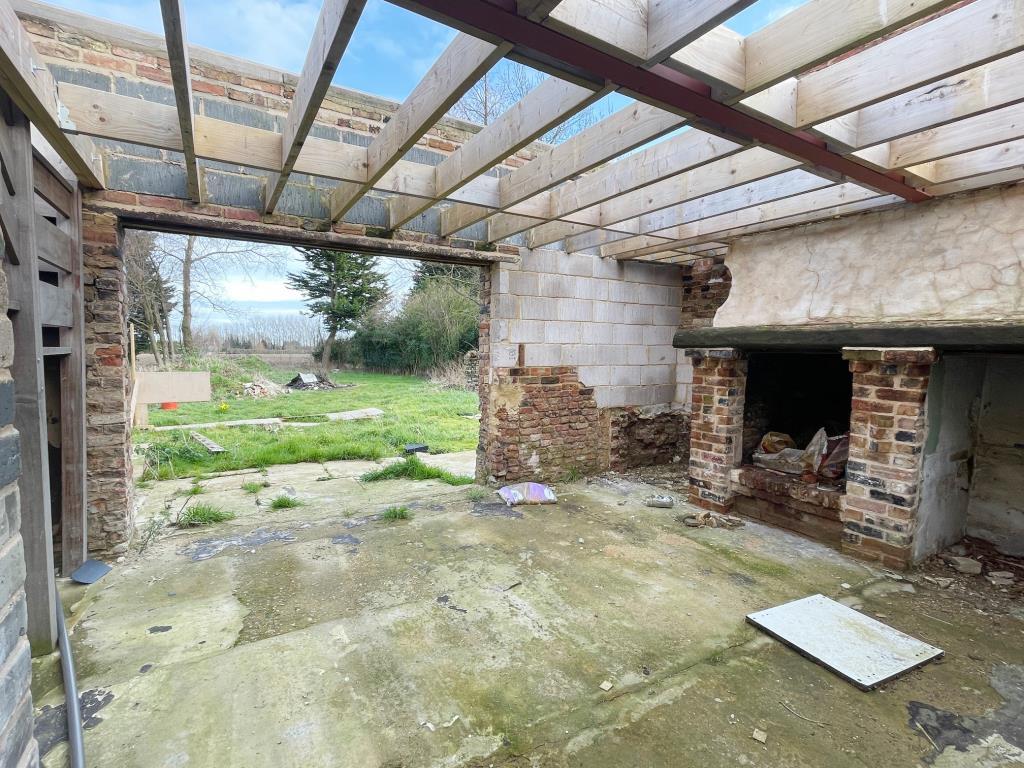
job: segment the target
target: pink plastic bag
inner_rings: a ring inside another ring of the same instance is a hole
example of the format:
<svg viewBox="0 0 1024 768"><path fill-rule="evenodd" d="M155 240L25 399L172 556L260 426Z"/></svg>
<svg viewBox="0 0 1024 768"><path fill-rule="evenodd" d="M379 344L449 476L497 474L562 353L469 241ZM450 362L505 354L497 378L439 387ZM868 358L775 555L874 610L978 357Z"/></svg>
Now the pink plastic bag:
<svg viewBox="0 0 1024 768"><path fill-rule="evenodd" d="M498 494L508 506L514 506L522 504L549 504L557 502L557 498L552 488L542 484L533 482L525 482L499 488Z"/></svg>

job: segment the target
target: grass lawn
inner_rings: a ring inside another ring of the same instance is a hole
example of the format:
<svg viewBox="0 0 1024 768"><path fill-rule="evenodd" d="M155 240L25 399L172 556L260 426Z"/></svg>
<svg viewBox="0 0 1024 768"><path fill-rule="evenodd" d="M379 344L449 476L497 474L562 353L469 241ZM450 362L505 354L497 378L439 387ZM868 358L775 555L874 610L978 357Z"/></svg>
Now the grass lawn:
<svg viewBox="0 0 1024 768"><path fill-rule="evenodd" d="M183 431L159 432L136 430L135 443L149 443L147 478L164 479L278 464L353 459L376 459L399 454L406 443L427 443L432 454L473 449L478 442L478 421L470 417L478 412L477 394L460 390L443 390L418 377L351 372L334 373L331 380L354 387L322 392L298 392L264 399L224 396L229 387L216 387L212 403L182 403L176 411L150 410L152 426L178 425L268 417L313 417L327 413L374 407L384 410L384 416L364 421L329 422L313 427L270 430L260 427L234 427L205 429L202 433L225 448L225 454L210 454ZM262 374L281 384L291 379L295 371L261 370Z"/></svg>

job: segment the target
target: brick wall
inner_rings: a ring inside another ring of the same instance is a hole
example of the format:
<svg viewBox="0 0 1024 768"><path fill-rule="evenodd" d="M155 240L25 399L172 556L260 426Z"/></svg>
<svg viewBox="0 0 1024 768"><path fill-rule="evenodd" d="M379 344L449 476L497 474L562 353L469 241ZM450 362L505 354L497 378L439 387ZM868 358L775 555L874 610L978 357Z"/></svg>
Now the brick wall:
<svg viewBox="0 0 1024 768"><path fill-rule="evenodd" d="M33 710L30 688L31 653L27 635L27 614L24 584L26 572L20 528L20 503L17 485L20 469L19 436L13 426L14 412L14 388L9 369L13 361L13 339L10 321L7 316L8 298L6 274L0 269L0 766L38 766L37 746L32 734ZM0 251L3 251L3 236L0 232Z"/></svg>
<svg viewBox="0 0 1024 768"><path fill-rule="evenodd" d="M98 205L85 203L83 207L82 228L85 325L88 540L90 551L117 553L127 550L133 526L133 510L131 496L131 426L128 412L131 387L128 364L127 292L124 266L120 250L121 237L117 215Z"/></svg>
<svg viewBox="0 0 1024 768"><path fill-rule="evenodd" d="M689 410L678 406L661 408L633 408L613 409L610 414L610 438L609 460L610 468L617 471L643 466L678 463L685 468L689 455L689 440L690 418Z"/></svg>
<svg viewBox="0 0 1024 768"><path fill-rule="evenodd" d="M700 259L690 263L681 265L682 273L682 294L680 327L689 328L710 327L717 309L726 301L731 287L731 275L728 268L723 262L724 257Z"/></svg>
<svg viewBox="0 0 1024 768"><path fill-rule="evenodd" d="M573 368L566 366L520 367L493 370L491 383L487 394L487 425L482 424L481 448L486 464L477 470L483 480L500 483L533 480L553 482L572 474L592 474L607 468L607 416L597 408L593 388L584 386Z"/></svg>
<svg viewBox="0 0 1024 768"><path fill-rule="evenodd" d="M911 563L923 463L923 448L927 434L925 404L931 366L938 359L935 350L930 348L898 349L876 349L846 348L843 353L853 374L853 392L849 462L847 466L847 483L842 512L843 524L843 549L894 568L905 568Z"/></svg>
<svg viewBox="0 0 1024 768"><path fill-rule="evenodd" d="M732 497L730 471L740 464L741 452L747 363L738 350L731 349L688 350L694 362L690 432L689 470L690 478L690 501L704 508L721 512L728 511Z"/></svg>
<svg viewBox="0 0 1024 768"><path fill-rule="evenodd" d="M128 98L175 105L169 67L162 36L134 30L60 8L41 6L35 11L23 9L19 14L35 46L58 83L67 83ZM297 75L193 46L191 54L191 81L197 115L262 130L281 132L298 80ZM96 146L104 154L108 188L180 198L187 198L186 174L181 152L144 147L130 142L96 139ZM366 147L398 109L398 102L332 86L325 97L309 135L318 139ZM261 212L269 172L231 164L200 160L203 200L217 204ZM441 162L480 129L471 123L446 117L431 128L403 158L427 169ZM329 192L339 182L295 172L291 177L277 211L316 220L329 218ZM377 227L387 226L386 199L374 191L346 213L346 220ZM431 209L405 225L404 229L438 233L439 210ZM544 144L538 142L514 153L499 164L507 171L525 165ZM464 235L483 239L484 227L475 224ZM498 169L484 175L497 176Z"/></svg>

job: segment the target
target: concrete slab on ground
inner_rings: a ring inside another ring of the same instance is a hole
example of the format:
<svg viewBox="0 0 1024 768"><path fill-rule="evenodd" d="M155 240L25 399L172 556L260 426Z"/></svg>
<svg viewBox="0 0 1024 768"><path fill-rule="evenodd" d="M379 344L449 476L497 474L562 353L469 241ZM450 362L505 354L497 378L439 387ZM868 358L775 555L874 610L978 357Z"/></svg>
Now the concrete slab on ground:
<svg viewBox="0 0 1024 768"><path fill-rule="evenodd" d="M101 582L73 594L73 643L91 714L85 744L91 765L124 767L443 766L818 766L1017 765L1024 756L1019 715L1024 699L1024 612L983 612L930 585L896 581L831 549L752 522L737 530L687 528L675 518L689 508L649 509L641 500L659 488L615 476L559 486L558 505L509 509L478 488L401 480L367 484L357 480L374 462L331 462L208 479L202 499L237 512L234 520L197 531L166 528L188 481L159 482L148 490L139 517L141 546ZM947 658L866 694L744 623L748 613L820 591L947 650ZM51 662L37 662L36 705L52 725L63 696ZM304 505L276 511L257 504L289 487ZM50 736L45 766L63 766L66 747ZM408 506L412 519L388 523L378 515L391 505ZM468 456L422 457L455 470L472 465ZM270 484L255 497L239 487L253 477Z"/></svg>

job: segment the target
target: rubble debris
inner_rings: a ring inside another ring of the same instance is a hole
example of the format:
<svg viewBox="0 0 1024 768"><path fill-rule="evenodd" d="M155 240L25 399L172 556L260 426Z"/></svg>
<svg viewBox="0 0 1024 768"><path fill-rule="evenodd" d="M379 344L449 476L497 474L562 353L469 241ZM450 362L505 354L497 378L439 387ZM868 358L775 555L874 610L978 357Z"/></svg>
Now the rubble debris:
<svg viewBox="0 0 1024 768"><path fill-rule="evenodd" d="M497 493L509 507L523 504L548 504L557 503L557 497L553 489L544 484L532 482L524 482L502 487Z"/></svg>
<svg viewBox="0 0 1024 768"><path fill-rule="evenodd" d="M666 509L674 507L675 501L673 497L662 494L656 494L646 497L644 500L644 504L649 507L660 508L666 508Z"/></svg>
<svg viewBox="0 0 1024 768"><path fill-rule="evenodd" d="M243 384L243 396L259 399L278 396L283 393L283 388L279 385L261 375L257 374L251 382L247 382Z"/></svg>
<svg viewBox="0 0 1024 768"><path fill-rule="evenodd" d="M190 431L190 437L198 442L206 448L209 453L214 454L223 453L227 450L214 441L196 431Z"/></svg>
<svg viewBox="0 0 1024 768"><path fill-rule="evenodd" d="M954 579L945 577L939 577L925 576L924 580L937 586L942 589L946 589L952 586Z"/></svg>
<svg viewBox="0 0 1024 768"><path fill-rule="evenodd" d="M988 581L995 586L1012 586L1015 582L1015 574L1010 571L990 571L987 575Z"/></svg>
<svg viewBox="0 0 1024 768"><path fill-rule="evenodd" d="M285 386L286 391L296 390L303 391L316 391L331 390L337 388L335 384L325 377L319 374L313 373L299 373L290 381Z"/></svg>
<svg viewBox="0 0 1024 768"><path fill-rule="evenodd" d="M605 680L599 686L600 690L607 692L611 690L614 686L612 682Z"/></svg>
<svg viewBox="0 0 1024 768"><path fill-rule="evenodd" d="M964 574L973 575L980 575L982 572L982 565L979 561L969 557L950 555L943 555L945 562L959 572Z"/></svg>
<svg viewBox="0 0 1024 768"><path fill-rule="evenodd" d="M709 511L704 511L700 512L677 516L676 520L689 527L697 528L701 527L720 528L724 528L731 529L741 527L745 524L743 519L735 516L716 513Z"/></svg>
<svg viewBox="0 0 1024 768"><path fill-rule="evenodd" d="M768 734L764 731L760 729L755 728L752 733L751 736L752 739L762 744L766 744Z"/></svg>

